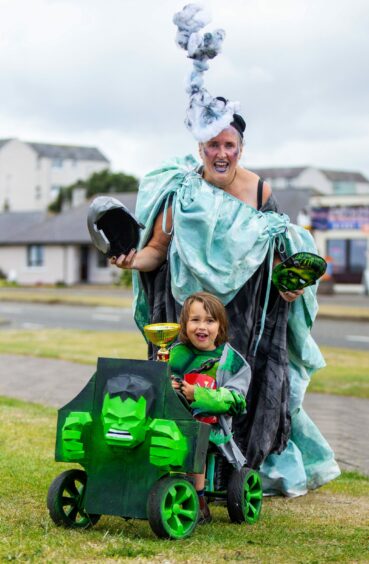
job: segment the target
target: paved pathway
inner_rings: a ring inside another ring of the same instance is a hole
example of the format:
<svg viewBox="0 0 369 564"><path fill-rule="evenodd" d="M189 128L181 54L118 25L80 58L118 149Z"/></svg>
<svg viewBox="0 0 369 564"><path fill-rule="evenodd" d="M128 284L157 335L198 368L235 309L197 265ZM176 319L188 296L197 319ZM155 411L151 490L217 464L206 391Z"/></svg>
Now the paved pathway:
<svg viewBox="0 0 369 564"><path fill-rule="evenodd" d="M0 395L7 396L60 408L78 393L94 372L94 367L63 361L22 356L0 355ZM337 460L342 469L356 470L369 475L369 452L368 443L369 415L369 400L319 394L307 394L304 404L305 409L317 425L335 451Z"/></svg>

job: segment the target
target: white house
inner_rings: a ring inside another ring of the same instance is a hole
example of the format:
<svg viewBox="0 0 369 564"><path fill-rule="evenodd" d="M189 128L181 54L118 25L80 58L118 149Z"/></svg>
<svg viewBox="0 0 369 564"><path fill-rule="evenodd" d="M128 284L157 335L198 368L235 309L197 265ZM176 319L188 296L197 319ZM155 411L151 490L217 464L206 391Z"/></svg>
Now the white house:
<svg viewBox="0 0 369 564"><path fill-rule="evenodd" d="M95 147L71 146L26 142L16 139L0 140L0 210L25 211L46 210L48 206L55 198L62 187L67 186L79 180L85 180L93 173L108 168L110 163L106 157Z"/></svg>
<svg viewBox="0 0 369 564"><path fill-rule="evenodd" d="M15 280L22 285L47 284L63 283L69 285L84 283L104 284L111 283L120 275L120 271L114 266L92 245L87 226L87 215L90 201L57 215L52 215L45 212L6 212L0 213L0 270L2 275ZM113 194L119 199L133 212L135 204L136 193Z"/></svg>
<svg viewBox="0 0 369 564"><path fill-rule="evenodd" d="M315 167L307 166L305 167L289 167L261 168L253 169L257 174L269 182L273 190L284 190L290 188L303 189L308 190L318 195L362 194L369 194L369 182L367 178L359 172L352 171L332 170L322 169Z"/></svg>

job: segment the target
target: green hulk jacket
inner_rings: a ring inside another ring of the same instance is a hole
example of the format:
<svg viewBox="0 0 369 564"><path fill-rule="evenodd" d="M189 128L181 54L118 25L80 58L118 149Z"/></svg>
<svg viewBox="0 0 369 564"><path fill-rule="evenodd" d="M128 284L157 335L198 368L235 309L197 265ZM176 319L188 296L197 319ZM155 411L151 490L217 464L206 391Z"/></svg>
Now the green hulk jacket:
<svg viewBox="0 0 369 564"><path fill-rule="evenodd" d="M218 414L218 423L213 425L211 430L210 439L217 447L229 462L237 469L241 469L245 463L245 458L236 444L232 435L232 415L238 415L245 412L246 400L245 400L251 377L251 371L249 365L240 354L227 343L219 347L212 353L202 352L180 343L171 348L169 363L173 374L182 377L188 371L194 368L199 368L205 359L221 355L219 362L214 368L215 375L212 370L205 372L215 377L217 389L195 386L194 394L195 398L191 405L195 415L202 414Z"/></svg>

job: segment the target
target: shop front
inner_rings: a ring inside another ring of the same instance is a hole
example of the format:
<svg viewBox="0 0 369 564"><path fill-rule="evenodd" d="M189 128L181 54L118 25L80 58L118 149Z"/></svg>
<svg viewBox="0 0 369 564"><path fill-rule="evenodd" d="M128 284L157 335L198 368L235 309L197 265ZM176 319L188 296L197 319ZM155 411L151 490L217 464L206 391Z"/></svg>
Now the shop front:
<svg viewBox="0 0 369 564"><path fill-rule="evenodd" d="M311 221L312 231L320 254L328 258L332 265L332 274L336 283L360 284L363 280L364 271L369 269L369 196L365 195L328 197L316 197L311 200Z"/></svg>

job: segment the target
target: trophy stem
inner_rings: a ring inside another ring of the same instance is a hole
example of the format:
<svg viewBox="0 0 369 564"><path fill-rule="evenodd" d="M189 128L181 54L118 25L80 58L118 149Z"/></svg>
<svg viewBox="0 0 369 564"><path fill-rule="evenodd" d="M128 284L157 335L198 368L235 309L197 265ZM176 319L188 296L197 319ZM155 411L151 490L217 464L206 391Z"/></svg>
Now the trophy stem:
<svg viewBox="0 0 369 564"><path fill-rule="evenodd" d="M169 350L165 347L162 346L158 351L157 354L157 359L158 361L167 362L169 361Z"/></svg>

